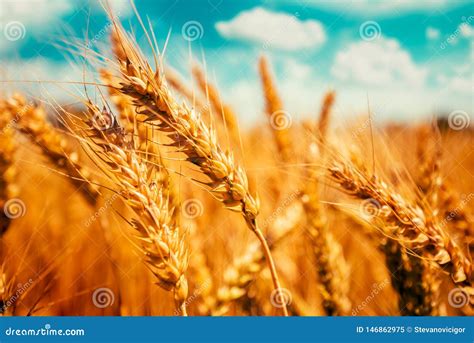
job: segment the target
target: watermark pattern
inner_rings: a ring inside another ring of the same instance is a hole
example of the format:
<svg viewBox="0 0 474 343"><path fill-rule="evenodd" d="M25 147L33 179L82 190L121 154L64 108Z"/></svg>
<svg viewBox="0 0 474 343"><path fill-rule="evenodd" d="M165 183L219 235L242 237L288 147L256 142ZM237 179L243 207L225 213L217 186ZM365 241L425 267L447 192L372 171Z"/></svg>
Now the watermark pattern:
<svg viewBox="0 0 474 343"><path fill-rule="evenodd" d="M271 127L275 130L285 130L290 128L292 124L292 117L290 113L286 111L280 110L273 112L270 118L270 123Z"/></svg>
<svg viewBox="0 0 474 343"><path fill-rule="evenodd" d="M378 216L382 208L381 204L376 200L372 198L368 198L361 202L360 207L360 212L361 212L363 216L371 218Z"/></svg>
<svg viewBox="0 0 474 343"><path fill-rule="evenodd" d="M31 287L33 283L33 279L30 278L27 282L23 284L19 283L17 286L17 288L16 292L3 302L2 306L0 308L0 314L6 312L8 308L12 306L16 303L23 293L25 293L27 289Z"/></svg>
<svg viewBox="0 0 474 343"><path fill-rule="evenodd" d="M114 304L115 298L113 291L111 289L103 287L104 288L99 288L94 291L92 295L92 301L94 305L98 308L104 308L112 306Z"/></svg>
<svg viewBox="0 0 474 343"><path fill-rule="evenodd" d="M204 207L201 201L197 199L193 198L194 199L188 199L183 202L182 206L182 210L183 216L189 219L193 219L198 217L202 215L204 211Z"/></svg>
<svg viewBox="0 0 474 343"><path fill-rule="evenodd" d="M210 285L212 280L211 279L207 279L207 280L198 286L193 292L186 300L184 304L186 308L187 307L198 298L203 291L207 289ZM174 314L176 316L180 315L181 313L180 309L175 309Z"/></svg>
<svg viewBox="0 0 474 343"><path fill-rule="evenodd" d="M379 283L375 283L372 285L372 289L369 295L362 302L352 309L352 316L356 316L359 312L365 309L376 297L386 286L390 284L390 283L389 279L384 279L383 281Z"/></svg>
<svg viewBox="0 0 474 343"><path fill-rule="evenodd" d="M112 205L121 195L120 191L119 193L114 194L103 203L105 204L95 211L93 215L88 218L84 223L85 227L89 227L93 223L109 209Z"/></svg>
<svg viewBox="0 0 474 343"><path fill-rule="evenodd" d="M119 13L111 20L109 19L106 25L93 36L88 42L86 46L87 49L91 49L104 35L107 35L114 26L114 21L119 21L120 13Z"/></svg>
<svg viewBox="0 0 474 343"><path fill-rule="evenodd" d="M22 217L26 214L26 206L22 200L17 198L15 198L8 200L4 205L4 212L5 216L11 219L16 219Z"/></svg>
<svg viewBox="0 0 474 343"><path fill-rule="evenodd" d="M375 21L366 21L360 25L359 30L359 34L362 39L366 41L372 41L378 39L381 35L381 28L379 24Z"/></svg>
<svg viewBox="0 0 474 343"><path fill-rule="evenodd" d="M461 288L454 288L449 292L448 297L448 304L454 308L461 308L465 306L469 301L469 295L467 291L465 289Z"/></svg>
<svg viewBox="0 0 474 343"><path fill-rule="evenodd" d="M299 190L295 190L297 191L292 192L289 196L285 198L283 202L274 210L270 216L269 216L263 221L261 225L262 229L268 228L267 227L271 224L275 222L275 221L280 215L294 200L295 199L301 195L301 191Z"/></svg>
<svg viewBox="0 0 474 343"><path fill-rule="evenodd" d="M366 130L370 128L374 123L374 118L377 117L377 112L370 111L370 116L369 116L361 123L356 126L352 132L352 138L357 138L362 135L366 133Z"/></svg>
<svg viewBox="0 0 474 343"><path fill-rule="evenodd" d="M33 108L35 102L31 101L29 102L28 102L26 106L22 107L20 111L18 111L12 119L1 129L0 134L4 134L9 130L15 127L15 126L19 121L29 110Z"/></svg>
<svg viewBox="0 0 474 343"><path fill-rule="evenodd" d="M467 195L464 195L461 197L462 199L458 206L449 212L445 219L445 221L451 221L457 219L461 211L474 197L474 193L470 193L466 196Z"/></svg>
<svg viewBox="0 0 474 343"><path fill-rule="evenodd" d="M96 113L93 117L92 120L92 124L97 130L101 131L105 131L110 129L114 127L115 123L115 117L104 105L104 107L100 113Z"/></svg>
<svg viewBox="0 0 474 343"><path fill-rule="evenodd" d="M17 41L24 38L26 34L26 29L23 23L19 21L9 21L4 27L3 31L5 36L7 40L12 41Z"/></svg>
<svg viewBox="0 0 474 343"><path fill-rule="evenodd" d="M451 112L448 116L448 124L451 129L456 130L462 130L469 127L470 125L470 120L469 116L466 112L459 110L458 110Z"/></svg>
<svg viewBox="0 0 474 343"><path fill-rule="evenodd" d="M184 39L191 42L202 38L204 34L204 30L202 25L200 22L192 20L185 23L182 28L182 35Z"/></svg>
<svg viewBox="0 0 474 343"><path fill-rule="evenodd" d="M282 308L285 306L291 305L292 301L292 297L291 293L288 289L284 288L277 288L279 289L275 289L271 292L270 299L271 305L277 308Z"/></svg>
<svg viewBox="0 0 474 343"><path fill-rule="evenodd" d="M467 17L467 19L464 15L461 19L462 23L458 26L457 26L456 30L452 33L441 43L440 44L440 49L442 50L446 49L449 45L455 44L458 38L462 33L463 24L464 25L470 25L471 22L474 21L474 16L470 15L472 16Z"/></svg>
<svg viewBox="0 0 474 343"><path fill-rule="evenodd" d="M220 12L219 7L223 2L225 0L218 0L214 1L212 0L208 0L209 5L212 7L211 12L218 11L216 12Z"/></svg>

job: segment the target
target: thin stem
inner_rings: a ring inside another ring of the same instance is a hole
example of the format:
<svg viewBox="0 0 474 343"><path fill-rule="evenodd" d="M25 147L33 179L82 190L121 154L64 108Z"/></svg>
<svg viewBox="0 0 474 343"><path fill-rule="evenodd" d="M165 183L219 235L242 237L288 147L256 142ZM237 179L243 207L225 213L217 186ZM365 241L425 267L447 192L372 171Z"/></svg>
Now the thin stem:
<svg viewBox="0 0 474 343"><path fill-rule="evenodd" d="M273 284L278 293L279 298L283 301L281 303L284 316L288 316L287 304L285 302L285 297L282 293L282 289L280 283L276 269L271 253L270 249L266 240L262 232L257 226L256 222L254 221L252 229L255 233L261 244L267 261L267 263L271 273Z"/></svg>
<svg viewBox="0 0 474 343"><path fill-rule="evenodd" d="M186 308L186 304L184 302L180 307L180 312L181 312L183 317L187 317L188 316Z"/></svg>

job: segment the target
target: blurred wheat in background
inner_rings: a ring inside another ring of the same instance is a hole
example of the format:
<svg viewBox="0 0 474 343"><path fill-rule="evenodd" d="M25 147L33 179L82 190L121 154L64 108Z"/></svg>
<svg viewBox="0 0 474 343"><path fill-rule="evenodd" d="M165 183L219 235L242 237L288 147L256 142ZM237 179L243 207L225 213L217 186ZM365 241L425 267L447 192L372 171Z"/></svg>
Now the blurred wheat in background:
<svg viewBox="0 0 474 343"><path fill-rule="evenodd" d="M110 21L106 31L111 40L100 52L89 49L91 41L68 45L87 67L74 97L79 106L68 106L54 98L22 94L10 85L0 98L0 311L2 315L191 315L195 316L252 315L334 316L355 315L473 315L474 295L471 254L474 246L474 154L474 131L463 113L447 118L431 118L421 123L375 125L370 108L354 121L334 124L333 109L338 100L338 90L330 90L314 104L313 114L302 120L287 110L270 60L265 55L255 62L261 81L262 114L264 125L239 126L240 113L229 104L217 85L211 83L205 65L192 61L193 82L184 81L166 62L166 47L157 45L153 29L142 23L146 39L137 42L135 32L126 30L110 8L105 5ZM85 82L86 70L96 79Z"/></svg>

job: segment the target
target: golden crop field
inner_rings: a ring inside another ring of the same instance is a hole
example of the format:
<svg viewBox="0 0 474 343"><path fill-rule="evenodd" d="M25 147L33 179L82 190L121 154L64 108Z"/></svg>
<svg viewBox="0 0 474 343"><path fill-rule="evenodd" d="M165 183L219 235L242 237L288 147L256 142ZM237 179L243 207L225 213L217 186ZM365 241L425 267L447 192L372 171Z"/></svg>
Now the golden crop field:
<svg viewBox="0 0 474 343"><path fill-rule="evenodd" d="M1 238L0 301L3 316L71 316L75 315L154 316L281 316L473 315L474 299L472 256L474 244L474 131L463 114L400 124L375 124L370 109L351 120L337 121L332 114L338 99L338 89L331 90L315 102L310 116L300 121L286 110L270 59L263 55L255 62L261 80L259 96L265 101L264 121L252 126L239 126L240 112L232 107L199 63L192 64L193 83L186 82L165 61L166 51L155 43L152 31L146 28L148 40L136 42L134 33L126 30L112 14L109 46L99 54L85 49L88 41L69 47L94 70L95 83L78 82L75 107L56 101L52 93L50 98L21 93L12 86L0 96L0 222ZM151 57L142 51L153 49Z"/></svg>

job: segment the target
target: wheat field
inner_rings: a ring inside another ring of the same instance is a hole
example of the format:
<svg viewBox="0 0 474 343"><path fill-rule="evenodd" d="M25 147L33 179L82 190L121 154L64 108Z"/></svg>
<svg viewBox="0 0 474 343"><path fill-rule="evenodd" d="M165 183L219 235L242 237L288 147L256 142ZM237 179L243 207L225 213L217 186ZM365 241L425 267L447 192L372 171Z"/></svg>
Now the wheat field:
<svg viewBox="0 0 474 343"><path fill-rule="evenodd" d="M69 107L50 98L41 98L12 89L0 96L0 223L1 237L0 302L2 316L48 315L179 316L284 316L473 315L474 295L471 254L474 246L474 181L474 130L456 118L436 118L416 123L375 125L369 110L350 122L336 123L331 113L338 100L337 89L328 91L314 106L310 118L299 122L285 109L270 59L263 56L256 63L261 81L261 94L265 125L239 127L240 114L232 108L198 62L191 65L193 82L184 81L168 66L149 29L147 43L138 43L113 15L108 50L98 53L86 50L87 42L70 47L94 69L96 80L74 96L79 105ZM151 48L155 51L151 59L143 50Z"/></svg>

